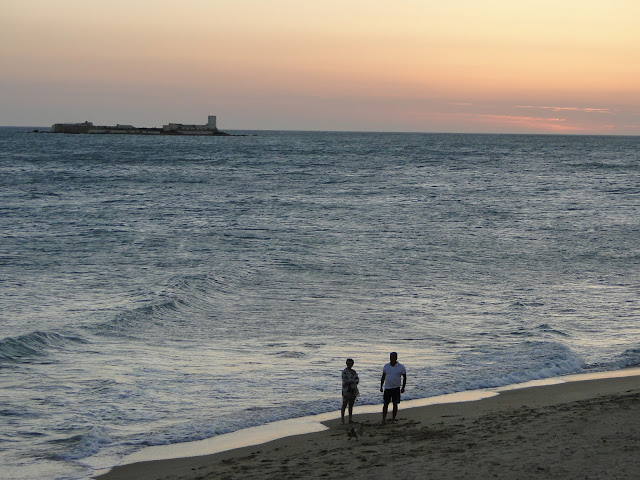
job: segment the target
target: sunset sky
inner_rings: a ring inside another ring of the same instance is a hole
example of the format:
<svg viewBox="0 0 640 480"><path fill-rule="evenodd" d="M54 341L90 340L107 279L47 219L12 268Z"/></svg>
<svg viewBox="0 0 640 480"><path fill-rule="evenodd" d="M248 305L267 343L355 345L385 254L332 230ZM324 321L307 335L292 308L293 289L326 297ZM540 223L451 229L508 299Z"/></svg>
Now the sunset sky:
<svg viewBox="0 0 640 480"><path fill-rule="evenodd" d="M219 129L244 129L602 134L640 135L640 2L636 0L393 0L231 0L111 0L100 2L81 0L0 0L0 125L48 126L56 122L122 123L156 127L169 122L206 123L207 114L217 114Z"/></svg>

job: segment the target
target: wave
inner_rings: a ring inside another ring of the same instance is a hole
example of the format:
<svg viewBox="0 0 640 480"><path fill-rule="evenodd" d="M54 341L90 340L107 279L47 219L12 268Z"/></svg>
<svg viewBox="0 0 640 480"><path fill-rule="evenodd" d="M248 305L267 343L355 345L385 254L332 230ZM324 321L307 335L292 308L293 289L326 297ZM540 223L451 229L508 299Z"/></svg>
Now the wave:
<svg viewBox="0 0 640 480"><path fill-rule="evenodd" d="M566 337L569 337L570 335L549 325L545 323L540 325L536 328L537 331Z"/></svg>
<svg viewBox="0 0 640 480"><path fill-rule="evenodd" d="M633 162L628 162L625 160L618 158L614 161L598 160L575 162L570 162L567 164L579 169L590 170L607 170L611 171L620 170L624 171L635 170L636 168Z"/></svg>
<svg viewBox="0 0 640 480"><path fill-rule="evenodd" d="M209 315L211 311L215 310L221 298L235 298L237 294L227 278L216 278L205 275L180 276L176 275L168 279L161 287L161 291L152 298L146 300L139 306L122 311L105 322L93 324L85 328L92 333L99 336L140 338L142 334L146 339L150 335L164 336L168 335L177 338L188 333L190 326L197 331L202 327L197 321Z"/></svg>
<svg viewBox="0 0 640 480"><path fill-rule="evenodd" d="M136 337L140 334L149 333L149 328L153 326L162 326L164 318L168 316L173 318L180 309L187 304L183 301L178 299L175 299L157 304L148 305L119 314L113 319L103 323L86 327L90 332L96 335L124 337Z"/></svg>
<svg viewBox="0 0 640 480"><path fill-rule="evenodd" d="M63 348L71 344L85 344L89 342L78 335L68 335L52 332L35 331L18 337L8 337L0 340L0 366L3 364L18 363L25 360L46 355L49 350L56 348Z"/></svg>
<svg viewBox="0 0 640 480"><path fill-rule="evenodd" d="M615 356L611 361L591 364L585 367L585 370L590 371L610 371L634 367L640 367L640 347L625 350L625 351Z"/></svg>
<svg viewBox="0 0 640 480"><path fill-rule="evenodd" d="M77 460L86 458L99 452L103 446L110 444L112 440L110 435L108 429L101 427L89 427L86 432L74 435L72 437L50 441L49 443L60 446L61 453L56 453L50 456L54 460Z"/></svg>
<svg viewBox="0 0 640 480"><path fill-rule="evenodd" d="M541 324L534 328L524 327L520 327L517 329L510 332L510 334L514 336L529 337L534 337L539 338L540 336L547 337L561 336L562 337L570 337L571 335L561 330L555 328L548 324L544 323L545 324Z"/></svg>
<svg viewBox="0 0 640 480"><path fill-rule="evenodd" d="M617 365L623 368L640 366L640 348L636 348L632 349L628 349L618 357L616 364Z"/></svg>
<svg viewBox="0 0 640 480"><path fill-rule="evenodd" d="M476 371L462 380L455 382L454 391L472 390L498 387L560 376L580 372L584 367L584 361L567 346L555 342L526 341L513 348L493 356L490 361L485 360L484 364L476 365ZM501 365L501 368L491 368L496 365Z"/></svg>
<svg viewBox="0 0 640 480"><path fill-rule="evenodd" d="M281 351L273 353L269 353L268 355L272 355L277 356L284 358L302 358L308 355L303 352L297 351L290 351L284 350L286 351Z"/></svg>

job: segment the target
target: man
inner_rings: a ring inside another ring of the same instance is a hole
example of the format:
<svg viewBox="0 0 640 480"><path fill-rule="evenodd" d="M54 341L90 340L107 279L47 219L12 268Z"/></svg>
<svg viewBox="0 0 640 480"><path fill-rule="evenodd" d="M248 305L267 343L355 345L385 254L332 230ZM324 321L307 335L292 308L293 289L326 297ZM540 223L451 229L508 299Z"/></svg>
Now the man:
<svg viewBox="0 0 640 480"><path fill-rule="evenodd" d="M393 351L390 355L390 362L384 365L382 374L380 391L384 392L383 397L384 401L382 415L382 424L385 424L388 410L389 403L393 401L393 408L392 419L393 423L397 423L396 419L398 408L401 398L401 393L405 393L406 379L406 370L404 366L397 361L397 353Z"/></svg>

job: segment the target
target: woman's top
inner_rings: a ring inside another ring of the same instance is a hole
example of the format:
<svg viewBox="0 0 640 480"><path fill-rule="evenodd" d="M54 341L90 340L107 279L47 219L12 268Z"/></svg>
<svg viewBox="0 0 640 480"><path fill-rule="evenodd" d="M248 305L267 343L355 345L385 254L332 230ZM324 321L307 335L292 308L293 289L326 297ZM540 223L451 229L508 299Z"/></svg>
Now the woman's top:
<svg viewBox="0 0 640 480"><path fill-rule="evenodd" d="M357 373L354 369L345 368L342 372L342 395L344 399L354 399L359 396L359 392L357 386L359 382L359 378Z"/></svg>

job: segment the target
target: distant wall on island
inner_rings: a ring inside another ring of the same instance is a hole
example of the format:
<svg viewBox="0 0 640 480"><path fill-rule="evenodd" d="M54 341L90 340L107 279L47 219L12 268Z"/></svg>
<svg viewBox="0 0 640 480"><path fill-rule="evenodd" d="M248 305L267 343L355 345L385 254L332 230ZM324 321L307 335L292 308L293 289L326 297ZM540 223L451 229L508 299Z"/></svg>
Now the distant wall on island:
<svg viewBox="0 0 640 480"><path fill-rule="evenodd" d="M56 133L78 133L76 134L85 133L89 133L90 129L94 128L93 123L87 121L87 122L71 124L67 123L62 123L54 124L51 129L51 132Z"/></svg>
<svg viewBox="0 0 640 480"><path fill-rule="evenodd" d="M170 123L161 128L145 127L142 128L131 125L97 126L90 122L86 121L82 123L56 123L51 128L51 133L88 134L127 134L150 135L227 135L218 130L216 124L218 118L214 115L209 115L207 124L201 125L190 124Z"/></svg>

